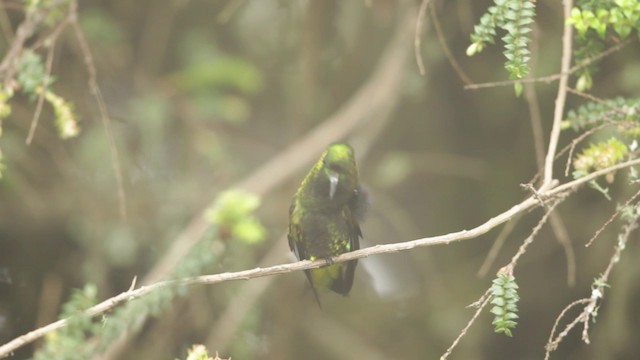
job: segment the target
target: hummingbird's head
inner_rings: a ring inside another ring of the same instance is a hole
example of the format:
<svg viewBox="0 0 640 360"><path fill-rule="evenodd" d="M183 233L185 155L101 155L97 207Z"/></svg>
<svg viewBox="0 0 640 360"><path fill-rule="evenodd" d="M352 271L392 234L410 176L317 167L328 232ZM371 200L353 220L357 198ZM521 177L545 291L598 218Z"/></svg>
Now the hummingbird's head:
<svg viewBox="0 0 640 360"><path fill-rule="evenodd" d="M355 160L354 151L349 145L341 143L337 143L329 146L322 156L322 173L328 181L329 186L328 193L330 199L340 199L349 197L357 187L358 181L358 172Z"/></svg>

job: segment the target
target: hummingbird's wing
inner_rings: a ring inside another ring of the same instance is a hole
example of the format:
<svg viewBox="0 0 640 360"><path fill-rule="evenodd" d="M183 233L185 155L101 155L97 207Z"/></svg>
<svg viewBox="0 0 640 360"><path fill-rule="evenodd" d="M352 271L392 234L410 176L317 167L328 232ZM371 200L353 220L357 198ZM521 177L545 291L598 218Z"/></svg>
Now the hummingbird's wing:
<svg viewBox="0 0 640 360"><path fill-rule="evenodd" d="M295 201L290 207L289 211L290 219L289 229L287 237L290 249L296 256L300 260L304 260L308 259L308 256L305 245L303 228L298 221L296 217L292 215L295 210ZM317 302L321 309L319 297L314 285L310 270L304 270L305 274L308 280Z"/></svg>
<svg viewBox="0 0 640 360"><path fill-rule="evenodd" d="M346 296L350 291L352 287L357 264L357 260L347 261L341 277L335 279L331 285L331 289L336 292ZM360 227L351 210L348 206L343 210L344 218L346 219L349 237L350 251L354 251L360 249L360 239L362 235Z"/></svg>
<svg viewBox="0 0 640 360"><path fill-rule="evenodd" d="M288 232L288 241L290 249L296 256L300 260L307 259L307 255L305 249L304 242L302 241L304 236L301 224L299 223L297 218L293 216L295 209L295 201L291 205L289 209L289 216L290 220Z"/></svg>
<svg viewBox="0 0 640 360"><path fill-rule="evenodd" d="M364 218L371 201L369 193L367 189L364 185L360 184L354 191L353 195L344 209L342 215L346 222L349 237L350 251L354 251L360 249L360 238L362 238L362 233L358 222ZM357 260L347 262L341 276L331 285L331 289L336 292L346 296L350 291L353 284Z"/></svg>

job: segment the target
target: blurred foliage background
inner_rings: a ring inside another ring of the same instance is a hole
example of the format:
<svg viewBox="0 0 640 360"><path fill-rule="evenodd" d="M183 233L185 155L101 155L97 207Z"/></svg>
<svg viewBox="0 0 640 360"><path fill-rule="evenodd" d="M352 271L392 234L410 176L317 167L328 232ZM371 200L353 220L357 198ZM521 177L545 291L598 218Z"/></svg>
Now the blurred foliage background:
<svg viewBox="0 0 640 360"><path fill-rule="evenodd" d="M127 215L120 213L110 145L94 98L87 84L89 74L73 31L65 30L56 41L52 70L54 92L74 104L80 130L78 137L62 141L54 125L54 110L45 104L32 144L25 145L36 101L22 94L12 98L10 118L3 120L0 142L5 167L0 185L0 344L55 320L74 288L94 283L99 300L127 290L135 276L141 278L158 262L187 225L225 189L234 188L260 166L287 149L352 101L392 55L400 58L404 66L390 75L392 85L378 81L376 90L394 100L386 111L370 113L366 108L377 109L375 99L363 98L358 114L367 115L350 131L325 131L320 142L349 141L358 153L362 181L368 184L374 200L368 221L363 224L364 245L398 242L471 228L520 201L528 193L521 188L537 172L528 104L508 86L469 91L452 68L428 19L421 49L427 73L419 75L412 46L418 2L385 0L325 1L236 0L218 1L170 0L166 1L86 0L79 3L78 18L95 59L98 84L104 96L121 165ZM538 209L520 220L486 277L477 276L498 231L470 241L363 259L350 297L323 294L323 310L318 309L300 272L264 279L195 288L144 323L111 359L171 359L184 356L191 344L200 343L235 359L435 359L445 351L474 312L465 307L481 297L496 271L509 260L542 213ZM554 320L567 303L590 294L591 283L606 267L616 240L616 228L607 229L590 249L582 246L615 210L616 203L586 188L558 209L569 231L576 257L576 285L568 286L566 254L546 226L516 270L520 293L520 320L512 339L493 332L490 314L484 313L451 356L456 359L541 359ZM591 345L581 343L579 331L571 335L551 358L563 359L631 359L640 352L639 271L635 260L640 254L637 237L631 241L613 275L597 323L591 326ZM291 174L262 194L256 216L266 230L249 242L222 235L207 249L216 255L200 273L215 273L278 264L292 259L283 239L291 196L311 163L301 168L277 170ZM469 59L465 54L474 25L492 1L435 1L444 38L461 67L475 83L504 80L503 55L495 46ZM549 75L558 72L563 13L560 1L538 0L530 76ZM637 42L604 59L593 79L596 96L639 96L640 52ZM3 0L0 12L3 34L0 53L7 53L18 24L24 20L23 2ZM546 140L550 128L557 83L536 83ZM623 198L628 190L617 183L610 185L613 198ZM34 345L16 351L15 358L31 357ZM568 109L585 101L578 97L569 97ZM569 130L563 135L561 146L576 135ZM307 158L314 159L321 153L313 148ZM399 33L405 40L393 48Z"/></svg>

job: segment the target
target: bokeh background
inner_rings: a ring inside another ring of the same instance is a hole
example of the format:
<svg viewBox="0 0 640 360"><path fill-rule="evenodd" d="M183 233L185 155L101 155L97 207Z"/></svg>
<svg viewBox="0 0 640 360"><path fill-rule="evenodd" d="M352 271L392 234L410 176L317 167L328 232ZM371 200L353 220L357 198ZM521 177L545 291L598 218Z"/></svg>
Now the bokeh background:
<svg viewBox="0 0 640 360"><path fill-rule="evenodd" d="M64 141L57 136L50 109L45 107L32 145L24 145L35 106L27 97L16 98L0 139L6 169L0 185L0 344L54 320L73 289L94 283L102 300L128 289L134 276L144 277L217 194L250 179L262 197L256 215L268 231L263 242L224 241L208 274L292 261L284 239L289 201L303 176L327 143L349 141L358 153L362 181L368 185L374 201L363 230L366 245L398 242L472 228L520 201L527 193L520 187L537 172L528 103L514 96L512 85L469 91L448 61L428 15L421 46L426 72L420 75L413 50L418 2L385 0L325 1L236 0L220 1L170 0L166 1L88 0L79 3L79 19L95 58L99 84L112 120L112 129L121 162L127 203L127 217L121 216L108 139L87 83L88 73L73 33L67 30L57 41L53 66L55 92L73 102L81 120L79 137ZM466 306L477 300L490 284L493 274L507 263L542 214L537 209L522 218L484 277L477 275L500 229L469 241L368 258L361 262L353 291L348 298L323 293L323 310L318 309L300 272L264 279L194 288L130 336L114 359L183 359L190 344L199 343L234 359L435 359L444 353L474 312ZM512 338L493 333L490 313L483 314L453 353L453 359L541 359L554 319L569 302L590 295L591 282L605 269L616 241L617 227L607 228L591 248L582 246L615 210L615 202L585 188L559 207L575 251L576 275L574 286L568 286L566 253L546 226L515 270L521 296L519 324ZM639 270L636 259L640 254L637 237L633 237L615 270L596 323L591 325L591 345L582 344L580 330L570 335L552 359L634 359L640 351ZM474 25L492 1L434 1L443 37L465 73L476 83L506 79L500 46L494 46L470 59L464 54ZM532 74L547 75L558 72L561 46L562 14L560 1L538 0ZM640 51L636 43L603 60L593 90L600 97L639 96ZM546 140L550 128L557 83L536 83ZM24 18L18 2L4 1L4 26L14 27ZM296 159L255 175L262 165L286 153ZM615 183L610 186L614 198L624 199L627 190ZM14 358L29 358L35 348L30 345L16 352ZM561 139L564 145L577 134L567 131ZM568 109L584 100L569 96ZM4 54L10 43L3 37L0 50Z"/></svg>

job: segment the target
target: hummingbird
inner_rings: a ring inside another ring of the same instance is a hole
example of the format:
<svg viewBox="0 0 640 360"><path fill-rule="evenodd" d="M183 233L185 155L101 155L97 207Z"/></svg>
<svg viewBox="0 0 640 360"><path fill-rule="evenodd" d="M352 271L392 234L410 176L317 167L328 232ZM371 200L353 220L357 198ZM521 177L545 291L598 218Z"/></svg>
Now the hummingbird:
<svg viewBox="0 0 640 360"><path fill-rule="evenodd" d="M368 195L360 183L354 152L351 146L343 143L334 143L327 148L305 177L294 195L289 211L289 219L288 240L290 248L299 260L307 260L328 259L341 254L359 249L362 234L359 223L364 216L368 202ZM327 265L319 268L304 270L319 307L320 303L317 288L327 288L346 297L352 288L357 260Z"/></svg>

